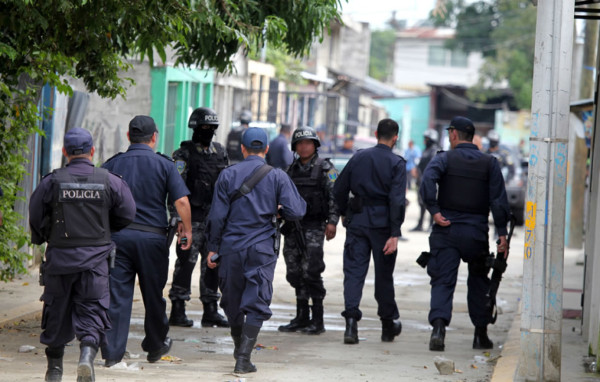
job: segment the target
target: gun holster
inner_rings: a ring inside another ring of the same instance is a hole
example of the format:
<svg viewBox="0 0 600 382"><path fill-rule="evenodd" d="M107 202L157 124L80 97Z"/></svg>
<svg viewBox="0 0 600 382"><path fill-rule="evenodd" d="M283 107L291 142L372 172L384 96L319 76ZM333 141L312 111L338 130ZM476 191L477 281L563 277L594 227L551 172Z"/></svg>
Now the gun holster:
<svg viewBox="0 0 600 382"><path fill-rule="evenodd" d="M426 268L431 256L431 253L429 252L421 252L420 256L418 257L416 261L422 268Z"/></svg>
<svg viewBox="0 0 600 382"><path fill-rule="evenodd" d="M363 204L362 198L358 196L355 196L349 199L349 209L354 213L360 213L362 212Z"/></svg>

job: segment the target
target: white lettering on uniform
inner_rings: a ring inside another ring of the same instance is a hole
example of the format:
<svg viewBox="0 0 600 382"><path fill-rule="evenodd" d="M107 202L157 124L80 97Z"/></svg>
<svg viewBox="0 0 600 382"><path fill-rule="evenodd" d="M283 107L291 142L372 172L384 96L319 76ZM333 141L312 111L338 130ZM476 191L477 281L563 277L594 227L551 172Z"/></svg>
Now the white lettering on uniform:
<svg viewBox="0 0 600 382"><path fill-rule="evenodd" d="M297 138L305 136L312 136L312 132L310 131L301 131L297 133L296 134L296 138Z"/></svg>
<svg viewBox="0 0 600 382"><path fill-rule="evenodd" d="M218 121L218 117L214 115L205 115L205 121L211 121L213 122Z"/></svg>
<svg viewBox="0 0 600 382"><path fill-rule="evenodd" d="M95 190L80 190L66 189L64 190L63 191L63 198L68 199L100 199L100 195L99 191Z"/></svg>

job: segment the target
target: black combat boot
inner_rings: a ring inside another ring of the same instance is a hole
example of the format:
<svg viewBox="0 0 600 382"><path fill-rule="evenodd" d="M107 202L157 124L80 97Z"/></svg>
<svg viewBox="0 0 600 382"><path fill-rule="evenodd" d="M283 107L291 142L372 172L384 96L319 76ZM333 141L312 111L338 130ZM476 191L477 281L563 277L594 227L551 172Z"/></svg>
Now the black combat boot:
<svg viewBox="0 0 600 382"><path fill-rule="evenodd" d="M234 344L234 350L233 355L235 360L237 361L239 353L239 349L241 344L241 339L243 327L241 326L231 326L230 331Z"/></svg>
<svg viewBox="0 0 600 382"><path fill-rule="evenodd" d="M44 350L47 357L47 370L45 376L45 381L52 382L61 382L63 373L63 366L64 346L59 347L48 347Z"/></svg>
<svg viewBox="0 0 600 382"><path fill-rule="evenodd" d="M94 368L93 365L95 357L97 353L98 347L95 343L88 341L82 341L80 344L80 357L78 366L77 371L77 382L94 382L95 380Z"/></svg>
<svg viewBox="0 0 600 382"><path fill-rule="evenodd" d="M219 314L216 301L209 303L203 303L204 310L201 322L202 327L211 327L215 326L218 327L229 328L230 326L226 318L220 314Z"/></svg>
<svg viewBox="0 0 600 382"><path fill-rule="evenodd" d="M278 330L282 332L295 332L305 328L310 325L308 300L298 299L297 302L297 312L296 317L291 320L289 324L279 326Z"/></svg>
<svg viewBox="0 0 600 382"><path fill-rule="evenodd" d="M185 310L185 300L172 300L172 307L170 316L169 321L169 325L176 326L185 327L189 327L193 326L193 320L187 318Z"/></svg>
<svg viewBox="0 0 600 382"><path fill-rule="evenodd" d="M313 335L317 335L325 332L323 317L324 313L323 308L323 299L313 299L313 304L311 308L312 312L312 318L309 325L301 330L302 333Z"/></svg>
<svg viewBox="0 0 600 382"><path fill-rule="evenodd" d="M234 373L242 374L256 372L257 370L255 366L251 361L251 354L256 343L260 327L244 325L236 363L234 369Z"/></svg>
<svg viewBox="0 0 600 382"><path fill-rule="evenodd" d="M489 338L487 334L487 326L480 326L475 328L474 338L473 343L473 349L493 349L493 342Z"/></svg>
<svg viewBox="0 0 600 382"><path fill-rule="evenodd" d="M445 347L444 343L445 337L445 330L446 324L444 320L440 318L436 318L432 324L433 328L430 340L429 346L429 350L434 351L444 351Z"/></svg>
<svg viewBox="0 0 600 382"><path fill-rule="evenodd" d="M344 335L344 343L347 344L358 344L359 342L357 326L357 322L356 318L346 317L346 327Z"/></svg>
<svg viewBox="0 0 600 382"><path fill-rule="evenodd" d="M394 341L394 338L400 334L402 329L401 321L397 320L382 319L382 328L381 341L386 342L390 342Z"/></svg>

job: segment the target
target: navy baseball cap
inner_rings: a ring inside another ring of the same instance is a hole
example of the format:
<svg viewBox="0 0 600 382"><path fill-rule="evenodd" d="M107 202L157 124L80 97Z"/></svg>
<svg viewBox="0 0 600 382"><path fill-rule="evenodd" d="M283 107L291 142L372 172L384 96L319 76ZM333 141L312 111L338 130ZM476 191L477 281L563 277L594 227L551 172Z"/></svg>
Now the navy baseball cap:
<svg viewBox="0 0 600 382"><path fill-rule="evenodd" d="M452 119L449 126L446 130L454 129L465 132L469 134L474 134L475 132L475 128L472 121L469 119L464 117L458 116Z"/></svg>
<svg viewBox="0 0 600 382"><path fill-rule="evenodd" d="M149 136L158 131L156 125L152 117L142 115L138 115L131 120L129 124L129 135L139 137Z"/></svg>
<svg viewBox="0 0 600 382"><path fill-rule="evenodd" d="M253 149L258 150L267 148L268 142L268 138L266 133L264 129L255 127L251 127L246 129L242 137L242 145L249 149Z"/></svg>
<svg viewBox="0 0 600 382"><path fill-rule="evenodd" d="M91 152L91 148L93 147L93 139L89 131L79 127L75 127L67 131L64 137L64 148L68 155L78 155L87 153Z"/></svg>

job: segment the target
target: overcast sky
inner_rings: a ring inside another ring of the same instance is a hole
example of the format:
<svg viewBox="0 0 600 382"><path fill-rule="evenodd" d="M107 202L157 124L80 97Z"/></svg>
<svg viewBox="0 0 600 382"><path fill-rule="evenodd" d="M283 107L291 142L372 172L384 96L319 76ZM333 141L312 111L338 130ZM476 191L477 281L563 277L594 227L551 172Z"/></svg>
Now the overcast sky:
<svg viewBox="0 0 600 382"><path fill-rule="evenodd" d="M349 1L342 0L342 9L344 14L349 16L356 21L362 21L369 22L372 29L380 29L385 26L385 22L391 18L392 11L396 10L396 19L407 19L409 26L419 20L426 19L429 13L435 4L435 0L347 0Z"/></svg>

